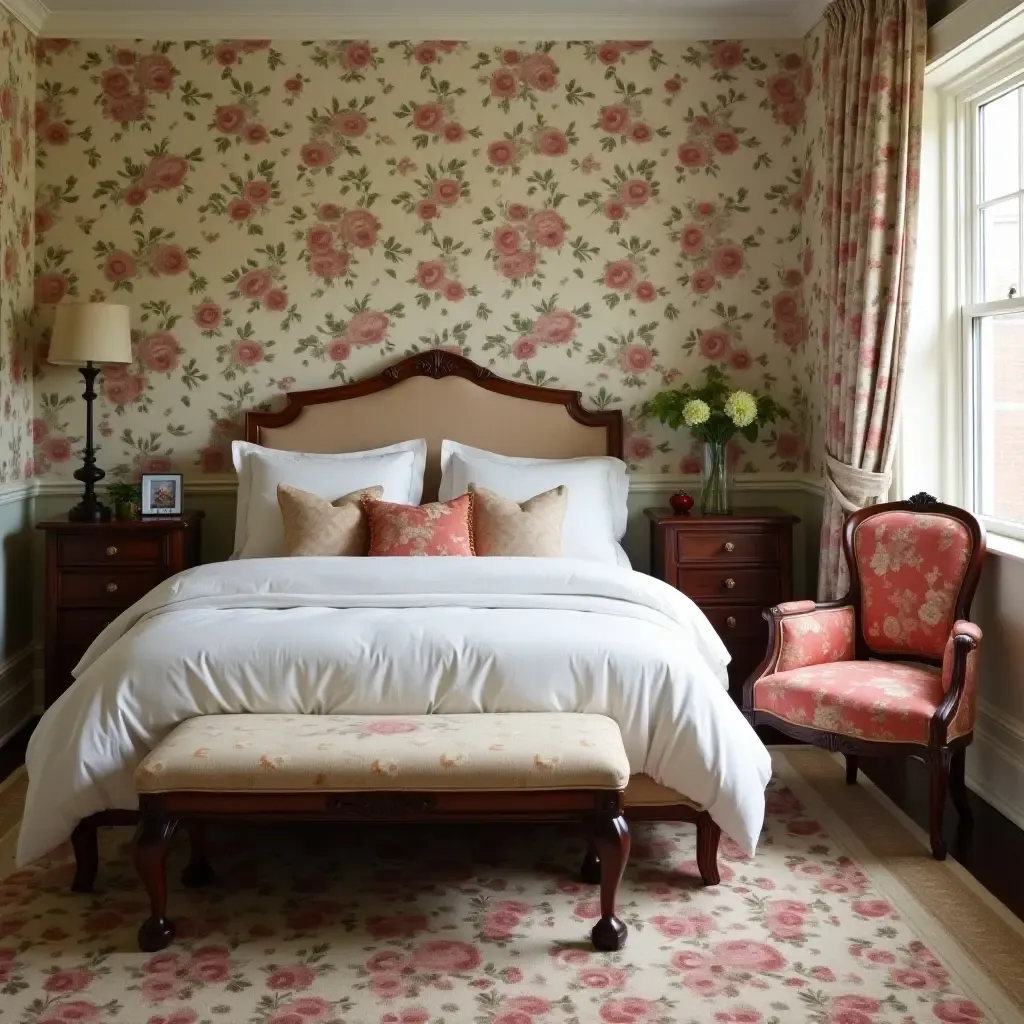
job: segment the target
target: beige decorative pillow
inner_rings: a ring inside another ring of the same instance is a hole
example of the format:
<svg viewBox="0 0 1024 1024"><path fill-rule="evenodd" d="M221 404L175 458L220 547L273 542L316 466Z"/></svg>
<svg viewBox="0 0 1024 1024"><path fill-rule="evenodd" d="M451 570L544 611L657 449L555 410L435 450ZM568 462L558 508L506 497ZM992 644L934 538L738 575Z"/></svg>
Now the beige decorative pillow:
<svg viewBox="0 0 1024 1024"><path fill-rule="evenodd" d="M349 493L331 502L290 485L280 484L277 489L278 502L282 515L284 531L284 555L289 556L364 556L368 554L370 538L367 516L361 503L364 496L380 498L384 487L371 487Z"/></svg>
<svg viewBox="0 0 1024 1024"><path fill-rule="evenodd" d="M562 533L567 503L567 487L560 486L535 496L520 504L485 488L470 484L469 491L473 494L474 538L475 553L479 556L513 556L558 557L562 554Z"/></svg>

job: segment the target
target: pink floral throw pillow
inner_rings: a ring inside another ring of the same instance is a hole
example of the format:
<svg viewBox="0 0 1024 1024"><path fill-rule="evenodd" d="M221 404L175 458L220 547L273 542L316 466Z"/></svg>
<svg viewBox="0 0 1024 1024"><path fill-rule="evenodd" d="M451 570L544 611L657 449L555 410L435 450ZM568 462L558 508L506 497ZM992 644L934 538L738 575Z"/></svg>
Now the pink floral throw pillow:
<svg viewBox="0 0 1024 1024"><path fill-rule="evenodd" d="M386 502L365 495L362 502L370 523L370 556L471 556L475 555L472 531L472 495L467 494L446 502L437 502L414 506Z"/></svg>

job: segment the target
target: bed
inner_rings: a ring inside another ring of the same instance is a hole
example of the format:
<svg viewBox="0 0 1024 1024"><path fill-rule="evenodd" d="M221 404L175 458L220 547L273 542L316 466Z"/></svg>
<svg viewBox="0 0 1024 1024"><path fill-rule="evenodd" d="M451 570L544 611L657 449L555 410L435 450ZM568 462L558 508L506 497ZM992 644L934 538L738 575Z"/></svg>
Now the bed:
<svg viewBox="0 0 1024 1024"><path fill-rule="evenodd" d="M138 763L176 724L195 715L223 713L411 713L495 711L586 711L607 714L619 723L635 777L626 801L633 819L694 820L698 804L748 853L753 853L764 818L764 790L771 773L769 754L727 694L726 651L706 619L687 598L660 582L621 566L594 565L574 559L245 558L191 569L156 589L106 627L75 670L76 682L48 711L35 731L27 755L29 789L17 856L24 865L72 835L81 873L95 857L95 826L134 822L136 800L130 777ZM348 385L290 393L282 410L247 413L245 440L281 452L346 454L425 437L427 452L422 501L438 495L440 445L445 438L507 456L558 459L622 455L623 427L620 411L584 409L580 394L507 380L457 354L437 350L403 359L371 378Z"/></svg>

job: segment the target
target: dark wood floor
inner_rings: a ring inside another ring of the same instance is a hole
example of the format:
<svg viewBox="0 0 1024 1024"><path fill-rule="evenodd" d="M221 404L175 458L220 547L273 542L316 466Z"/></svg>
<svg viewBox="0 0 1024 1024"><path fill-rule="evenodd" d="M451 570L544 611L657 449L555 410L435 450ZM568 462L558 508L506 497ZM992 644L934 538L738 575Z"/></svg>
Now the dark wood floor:
<svg viewBox="0 0 1024 1024"><path fill-rule="evenodd" d="M951 855L1019 918L1024 919L1024 831L971 790L969 798L975 821L972 829L967 833L960 828L957 813L950 803L945 811L944 830ZM927 770L922 762L904 759L871 759L861 758L861 769L886 795L923 829L928 830L929 806L929 784Z"/></svg>
<svg viewBox="0 0 1024 1024"><path fill-rule="evenodd" d="M950 854L1019 918L1024 919L1024 832L972 791L970 797L975 820L974 829L967 835L960 830L956 813L952 805L947 808L945 822ZM928 778L924 765L915 761L900 759L861 759L861 770L914 821L928 831ZM28 740L35 725L34 720L0 749L0 782L22 764Z"/></svg>

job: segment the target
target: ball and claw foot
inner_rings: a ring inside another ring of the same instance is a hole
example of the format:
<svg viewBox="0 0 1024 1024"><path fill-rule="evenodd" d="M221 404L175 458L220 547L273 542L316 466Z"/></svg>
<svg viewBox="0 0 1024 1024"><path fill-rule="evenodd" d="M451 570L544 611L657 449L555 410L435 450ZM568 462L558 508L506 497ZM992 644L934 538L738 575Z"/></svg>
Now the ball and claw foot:
<svg viewBox="0 0 1024 1024"><path fill-rule="evenodd" d="M181 882L187 888L200 888L212 884L216 879L216 873L207 860L203 859L189 862L182 871Z"/></svg>
<svg viewBox="0 0 1024 1024"><path fill-rule="evenodd" d="M141 926L138 933L138 944L141 951L151 953L158 952L166 948L173 939L175 930L172 922L165 918L150 917Z"/></svg>
<svg viewBox="0 0 1024 1024"><path fill-rule="evenodd" d="M614 916L601 918L594 927L591 934L593 944L596 949L603 952L615 952L621 950L625 943L628 932L626 925L618 918Z"/></svg>
<svg viewBox="0 0 1024 1024"><path fill-rule="evenodd" d="M583 861L580 872L580 879L584 884L593 885L599 885L601 881L601 861L595 850L588 850Z"/></svg>

